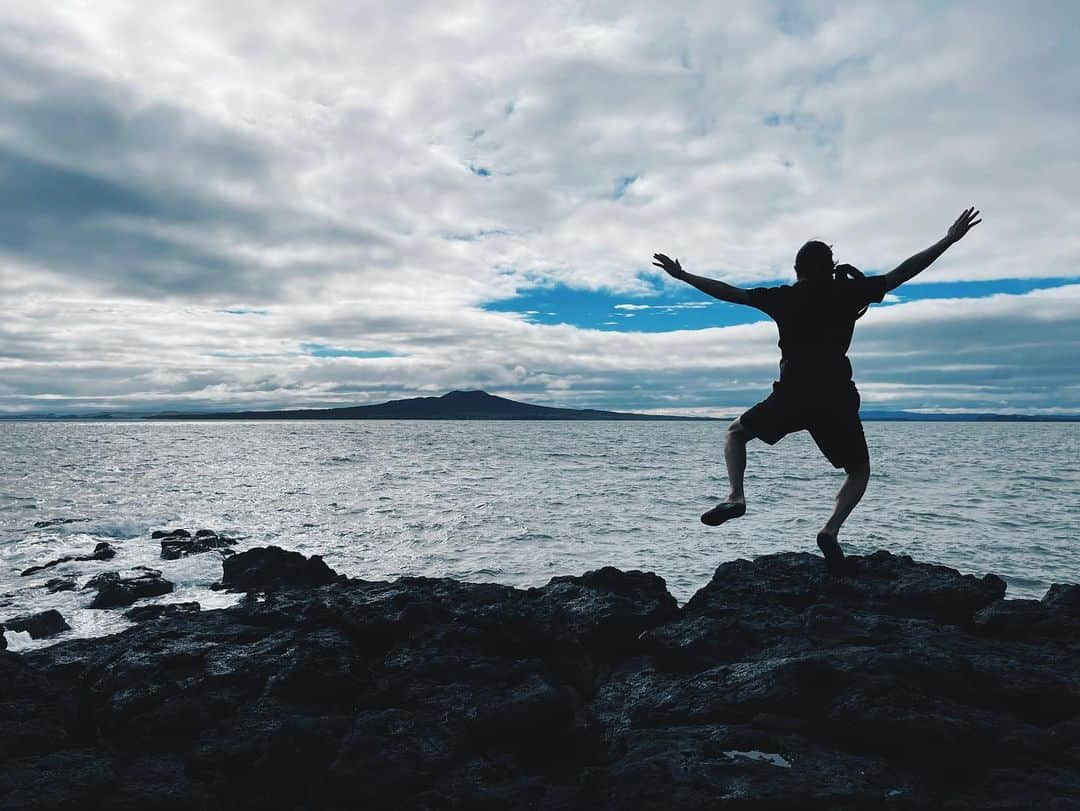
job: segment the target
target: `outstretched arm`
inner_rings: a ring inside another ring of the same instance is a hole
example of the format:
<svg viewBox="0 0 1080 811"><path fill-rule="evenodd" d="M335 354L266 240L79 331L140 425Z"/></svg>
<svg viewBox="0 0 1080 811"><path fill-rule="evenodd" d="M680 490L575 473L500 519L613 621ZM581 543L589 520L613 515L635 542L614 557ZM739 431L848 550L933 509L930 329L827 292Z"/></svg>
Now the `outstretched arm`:
<svg viewBox="0 0 1080 811"><path fill-rule="evenodd" d="M887 290L891 291L924 270L938 258L946 249L959 240L975 225L979 223L982 219L975 219L980 213L972 207L963 212L949 229L946 236L930 247L910 257L885 275Z"/></svg>
<svg viewBox="0 0 1080 811"><path fill-rule="evenodd" d="M694 275L683 270L677 258L673 260L663 254L654 254L654 265L661 268L673 277L689 284L711 296L730 303L750 305L750 298L747 290L730 285L723 282Z"/></svg>

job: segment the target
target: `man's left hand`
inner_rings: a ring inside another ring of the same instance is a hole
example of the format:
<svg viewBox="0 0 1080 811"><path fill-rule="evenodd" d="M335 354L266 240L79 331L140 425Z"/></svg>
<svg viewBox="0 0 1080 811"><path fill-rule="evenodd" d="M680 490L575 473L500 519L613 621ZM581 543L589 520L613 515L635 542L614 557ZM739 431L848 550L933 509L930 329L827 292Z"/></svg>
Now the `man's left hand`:
<svg viewBox="0 0 1080 811"><path fill-rule="evenodd" d="M654 254L655 261L652 264L662 269L676 279L681 279L685 276L685 272L682 268L678 259L672 259L661 253Z"/></svg>

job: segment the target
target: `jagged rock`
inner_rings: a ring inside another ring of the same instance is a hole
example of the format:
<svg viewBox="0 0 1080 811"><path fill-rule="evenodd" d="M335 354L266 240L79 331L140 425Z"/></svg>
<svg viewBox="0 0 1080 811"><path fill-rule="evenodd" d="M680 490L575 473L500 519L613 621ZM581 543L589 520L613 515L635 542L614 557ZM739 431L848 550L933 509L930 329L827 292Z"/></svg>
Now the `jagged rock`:
<svg viewBox="0 0 1080 811"><path fill-rule="evenodd" d="M7 809L32 809L36 811L76 811L80 809L101 808L101 801L115 791L117 775L109 758L94 750L66 749L37 757L29 761L25 758L13 761L0 774L0 807ZM149 806L127 806L137 808L144 808Z"/></svg>
<svg viewBox="0 0 1080 811"><path fill-rule="evenodd" d="M174 529L172 530L157 530L152 532L151 537L154 540L170 538L191 538L191 533L184 529Z"/></svg>
<svg viewBox="0 0 1080 811"><path fill-rule="evenodd" d="M88 561L95 560L100 561L112 559L116 554L116 550L107 542L100 542L96 544L93 554L83 556L68 556L54 560L42 565L30 567L21 572L21 576L28 576L63 563L75 561Z"/></svg>
<svg viewBox="0 0 1080 811"><path fill-rule="evenodd" d="M34 528L45 528L62 525L85 522L89 520L85 518L63 518L59 519L37 520L33 525Z"/></svg>
<svg viewBox="0 0 1080 811"><path fill-rule="evenodd" d="M4 636L4 632L6 629L4 625L0 622L0 651L6 651L8 642Z"/></svg>
<svg viewBox="0 0 1080 811"><path fill-rule="evenodd" d="M109 560L116 556L116 550L107 542L99 542L95 547L93 554L87 559L98 560Z"/></svg>
<svg viewBox="0 0 1080 811"><path fill-rule="evenodd" d="M210 530L199 530L194 537L189 535L165 537L161 541L161 558L170 560L214 550L222 550L237 543L236 539L220 536Z"/></svg>
<svg viewBox="0 0 1080 811"><path fill-rule="evenodd" d="M49 580L44 584L47 591L54 593L64 591L70 591L76 589L76 582L74 574L73 575L55 578Z"/></svg>
<svg viewBox="0 0 1080 811"><path fill-rule="evenodd" d="M13 764L18 760L26 765L24 773L33 771L48 754L74 747L81 728L72 687L68 681L30 666L23 655L0 650L0 808L23 807L11 799L21 795L29 807L48 808L47 802L33 807L34 798L29 784L14 772ZM77 795L69 791L66 798L69 807L74 808Z"/></svg>
<svg viewBox="0 0 1080 811"><path fill-rule="evenodd" d="M1071 808L1080 794L1080 634L1045 636L1038 624L1074 621L1055 601L1001 601L998 583L884 554L852 559L858 578L830 576L816 555L777 555L722 565L705 588L680 610L655 575L607 568L526 590L432 578L404 578L389 584L339 578L322 561L270 548L236 554L238 587L261 591L229 609L192 613L152 605L134 611L160 617L104 639L70 641L20 655L0 654L0 754L18 752L14 767L0 770L0 807L23 804L39 790L43 807L353 808L840 809Z"/></svg>
<svg viewBox="0 0 1080 811"><path fill-rule="evenodd" d="M222 585L226 588L238 590L259 591L275 588L295 586L319 586L339 580L339 576L318 556L305 557L299 553L285 550L275 546L252 548L223 560Z"/></svg>
<svg viewBox="0 0 1080 811"><path fill-rule="evenodd" d="M553 578L544 588L529 590L535 598L530 608L537 620L549 628L560 628L568 636L594 651L623 651L634 648L642 631L678 616L677 602L667 590L665 581L655 574L637 571L623 572L613 567L605 567L577 577L566 576Z"/></svg>
<svg viewBox="0 0 1080 811"><path fill-rule="evenodd" d="M54 609L35 614L18 616L4 621L3 626L8 630L25 632L29 633L32 639L39 639L54 635L70 629L68 624L60 613Z"/></svg>
<svg viewBox="0 0 1080 811"><path fill-rule="evenodd" d="M1054 584L1041 601L1016 599L995 602L977 613L975 619L976 627L979 633L987 636L1033 643L1080 638L1080 587L1073 585Z"/></svg>
<svg viewBox="0 0 1080 811"><path fill-rule="evenodd" d="M182 603L156 604L135 607L123 613L124 617L137 622L141 622L183 615L198 614L202 608L198 602L184 602Z"/></svg>
<svg viewBox="0 0 1080 811"><path fill-rule="evenodd" d="M746 605L779 605L790 610L799 611L816 604L867 609L881 614L933 620L968 625L976 611L1005 596L1005 581L992 574L979 579L944 566L915 563L909 556L896 556L884 550L865 557L851 556L848 576L834 576L819 566L817 557L800 552L763 556L753 561L739 560L721 565L708 585L693 596L687 607L689 614L708 613L717 608Z"/></svg>
<svg viewBox="0 0 1080 811"><path fill-rule="evenodd" d="M801 637L823 644L851 638L873 644L879 636L901 633L908 621L930 621L972 628L976 611L1004 597L1006 583L994 575L977 578L943 566L915 563L911 558L880 551L866 557L852 556L848 562L849 575L836 576L820 566L819 557L804 553L787 553L725 563L718 567L711 581L690 599L678 620L650 632L642 642L664 665L675 669L752 657L784 636Z"/></svg>
<svg viewBox="0 0 1080 811"><path fill-rule="evenodd" d="M1080 615L1080 585L1072 584L1052 584L1042 599L1043 604L1051 607L1063 609Z"/></svg>
<svg viewBox="0 0 1080 811"><path fill-rule="evenodd" d="M124 577L118 572L110 572L99 574L89 581L83 588L94 588L99 591L90 604L90 608L109 608L130 605L140 598L162 595L173 591L173 584L162 578L160 571L146 567L135 567L131 570L135 575Z"/></svg>

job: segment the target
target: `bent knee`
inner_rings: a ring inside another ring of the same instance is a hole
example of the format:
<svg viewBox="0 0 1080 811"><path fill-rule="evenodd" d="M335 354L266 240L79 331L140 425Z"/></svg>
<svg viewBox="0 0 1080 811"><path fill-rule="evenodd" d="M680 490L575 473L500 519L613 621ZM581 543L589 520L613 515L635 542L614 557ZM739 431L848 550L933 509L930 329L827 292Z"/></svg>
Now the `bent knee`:
<svg viewBox="0 0 1080 811"><path fill-rule="evenodd" d="M729 425L727 429L727 436L734 440L746 442L754 437L751 433L741 422L739 418L735 418Z"/></svg>
<svg viewBox="0 0 1080 811"><path fill-rule="evenodd" d="M849 475L858 478L869 478L871 470L869 461L850 464L845 466L845 472Z"/></svg>

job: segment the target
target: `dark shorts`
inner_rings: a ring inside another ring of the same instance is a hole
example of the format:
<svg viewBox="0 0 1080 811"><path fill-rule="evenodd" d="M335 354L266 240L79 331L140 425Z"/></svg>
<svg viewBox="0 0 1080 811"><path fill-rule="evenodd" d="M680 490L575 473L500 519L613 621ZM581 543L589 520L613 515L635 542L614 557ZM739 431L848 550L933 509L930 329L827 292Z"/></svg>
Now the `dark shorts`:
<svg viewBox="0 0 1080 811"><path fill-rule="evenodd" d="M807 429L819 448L834 467L843 468L851 465L869 463L869 453L859 413L860 396L853 383L840 387L814 391L803 391L788 388L776 382L771 395L741 415L739 419L744 428L754 436L771 445L790 433Z"/></svg>

